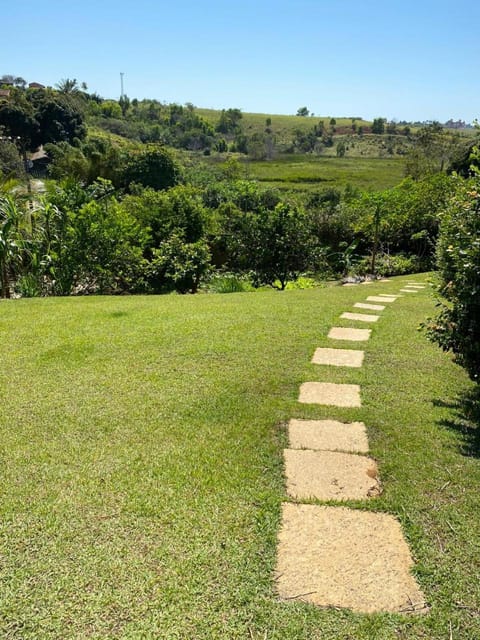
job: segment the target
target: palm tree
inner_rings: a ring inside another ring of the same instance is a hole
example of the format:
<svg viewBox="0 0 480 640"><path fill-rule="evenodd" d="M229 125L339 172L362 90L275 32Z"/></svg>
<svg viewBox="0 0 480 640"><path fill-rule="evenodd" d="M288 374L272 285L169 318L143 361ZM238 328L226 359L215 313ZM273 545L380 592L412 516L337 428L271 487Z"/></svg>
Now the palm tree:
<svg viewBox="0 0 480 640"><path fill-rule="evenodd" d="M58 83L56 85L57 90L61 93L72 95L76 95L80 93L80 88L76 79L70 79L66 78L68 79L63 79Z"/></svg>

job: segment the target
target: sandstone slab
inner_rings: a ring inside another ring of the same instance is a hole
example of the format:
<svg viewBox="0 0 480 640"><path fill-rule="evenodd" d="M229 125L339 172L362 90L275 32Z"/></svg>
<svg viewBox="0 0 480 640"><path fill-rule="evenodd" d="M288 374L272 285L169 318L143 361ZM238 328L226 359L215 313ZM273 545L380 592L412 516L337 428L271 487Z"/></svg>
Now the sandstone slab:
<svg viewBox="0 0 480 640"><path fill-rule="evenodd" d="M381 492L378 477L377 465L374 460L366 456L350 453L326 451L318 451L307 449L285 449L284 454L286 481L288 494L295 499L344 500L360 500L378 496Z"/></svg>
<svg viewBox="0 0 480 640"><path fill-rule="evenodd" d="M362 366L364 358L364 351L358 350L327 348L317 348L312 358L312 364L339 366L353 367L357 368Z"/></svg>
<svg viewBox="0 0 480 640"><path fill-rule="evenodd" d="M279 595L283 599L304 601L323 607L338 607L364 613L384 612L411 613L426 611L425 599L411 573L413 562L399 523L393 516L381 513L374 513L337 507L284 503L282 507L282 522L278 537L278 551L276 571L276 582Z"/></svg>
<svg viewBox="0 0 480 640"><path fill-rule="evenodd" d="M336 420L316 420L290 419L288 428L290 447L294 449L307 449L367 453L369 449L366 427L363 422L344 423Z"/></svg>
<svg viewBox="0 0 480 640"><path fill-rule="evenodd" d="M319 382L305 382L300 386L299 402L307 404L317 404L341 407L361 407L360 389L360 385Z"/></svg>
<svg viewBox="0 0 480 640"><path fill-rule="evenodd" d="M388 302L392 302L396 300L396 297L388 297L379 295L377 296L369 296L367 297L367 301L372 302L379 302L383 303Z"/></svg>
<svg viewBox="0 0 480 640"><path fill-rule="evenodd" d="M370 337L371 333L371 329L362 329L342 327L332 327L329 332L327 337L333 339L339 340L358 341L367 341Z"/></svg>
<svg viewBox="0 0 480 640"><path fill-rule="evenodd" d="M354 320L358 321L367 322L376 322L380 316L376 315L356 313L344 312L340 317L344 319Z"/></svg>
<svg viewBox="0 0 480 640"><path fill-rule="evenodd" d="M353 306L356 308L372 310L379 311L381 311L385 309L384 305L373 304L363 303L355 303Z"/></svg>

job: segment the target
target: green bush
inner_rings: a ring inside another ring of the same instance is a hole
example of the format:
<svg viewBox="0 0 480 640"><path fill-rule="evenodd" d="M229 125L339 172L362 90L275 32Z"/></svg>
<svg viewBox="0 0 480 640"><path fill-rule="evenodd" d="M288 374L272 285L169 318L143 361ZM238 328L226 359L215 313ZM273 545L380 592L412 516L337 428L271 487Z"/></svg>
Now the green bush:
<svg viewBox="0 0 480 640"><path fill-rule="evenodd" d="M442 349L452 351L457 362L466 369L471 378L478 382L480 378L480 173L477 171L474 177L468 180L457 177L455 193L441 217L440 231L437 247L437 261L440 279L439 292L443 298L437 318L427 323L427 333L432 340L440 345Z"/></svg>
<svg viewBox="0 0 480 640"><path fill-rule="evenodd" d="M245 277L240 276L230 273L216 273L211 278L207 286L207 290L212 293L228 293L247 292L254 291L254 288Z"/></svg>
<svg viewBox="0 0 480 640"><path fill-rule="evenodd" d="M417 273L423 270L423 266L421 261L418 256L412 255L408 256L404 254L392 254L382 253L377 255L375 264L376 266L375 271L378 276L391 276ZM364 275L370 273L371 261L371 257L369 256L364 258L356 265L355 270L357 274Z"/></svg>

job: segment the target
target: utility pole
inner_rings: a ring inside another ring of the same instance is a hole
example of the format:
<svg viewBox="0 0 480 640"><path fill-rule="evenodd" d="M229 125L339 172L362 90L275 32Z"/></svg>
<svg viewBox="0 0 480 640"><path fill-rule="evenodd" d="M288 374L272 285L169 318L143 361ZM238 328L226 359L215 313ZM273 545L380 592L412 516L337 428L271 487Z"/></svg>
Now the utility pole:
<svg viewBox="0 0 480 640"><path fill-rule="evenodd" d="M120 99L123 99L124 93L124 81L123 83L124 72L120 72L121 88L121 94Z"/></svg>

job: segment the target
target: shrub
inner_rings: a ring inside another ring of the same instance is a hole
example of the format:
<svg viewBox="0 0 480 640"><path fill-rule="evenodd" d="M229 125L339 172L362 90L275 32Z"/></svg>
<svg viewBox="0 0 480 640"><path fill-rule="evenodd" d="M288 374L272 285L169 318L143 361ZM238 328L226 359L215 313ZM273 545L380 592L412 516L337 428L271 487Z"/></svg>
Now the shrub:
<svg viewBox="0 0 480 640"><path fill-rule="evenodd" d="M391 276L417 273L423 270L423 266L421 261L416 255L394 254L382 253L376 256L376 267L375 271L378 276ZM369 273L371 265L371 257L369 256L362 259L358 264L355 269L358 274L365 275Z"/></svg>
<svg viewBox="0 0 480 640"><path fill-rule="evenodd" d="M226 293L249 292L254 291L254 288L245 277L243 277L229 273L218 273L213 275L208 284L207 291L214 293Z"/></svg>
<svg viewBox="0 0 480 640"><path fill-rule="evenodd" d="M467 180L457 177L455 193L441 217L440 231L437 247L437 261L440 279L439 292L444 299L440 304L440 311L436 319L430 321L426 324L428 336L443 349L452 351L457 362L466 369L470 377L478 382L480 378L480 174L477 170L474 178Z"/></svg>

